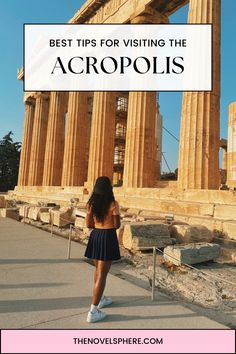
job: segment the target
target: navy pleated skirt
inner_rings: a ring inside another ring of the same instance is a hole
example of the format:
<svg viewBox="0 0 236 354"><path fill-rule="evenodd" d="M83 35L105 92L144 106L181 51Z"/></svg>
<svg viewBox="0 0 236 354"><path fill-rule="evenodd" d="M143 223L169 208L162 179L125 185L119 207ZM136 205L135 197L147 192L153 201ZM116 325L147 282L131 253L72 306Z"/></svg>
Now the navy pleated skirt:
<svg viewBox="0 0 236 354"><path fill-rule="evenodd" d="M117 238L116 230L115 228L109 229L102 229L97 228L93 229L90 235L89 241L85 252L85 257L91 259L108 261L113 260L117 260L121 258L120 255L119 246Z"/></svg>

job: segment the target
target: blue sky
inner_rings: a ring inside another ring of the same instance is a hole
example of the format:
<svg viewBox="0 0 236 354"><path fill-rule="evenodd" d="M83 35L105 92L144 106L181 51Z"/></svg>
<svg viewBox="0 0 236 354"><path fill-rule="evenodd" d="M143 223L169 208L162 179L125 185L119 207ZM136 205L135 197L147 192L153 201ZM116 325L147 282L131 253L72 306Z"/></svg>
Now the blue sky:
<svg viewBox="0 0 236 354"><path fill-rule="evenodd" d="M24 111L23 100L23 89L22 82L17 81L17 68L21 67L22 63L23 37L23 23L64 23L69 20L85 1L83 0L42 0L38 1L26 0L0 0L0 40L1 44L0 65L1 70L0 89L0 139L11 130L14 132L14 140L21 141ZM228 108L229 103L236 101L236 27L235 22L236 4L236 0L222 0L222 20L221 63L222 68L221 73L221 137L227 137L227 130ZM160 103L165 127L178 137L179 133L181 108L182 93L160 93ZM172 171L177 167L178 159L178 143L163 130L163 151ZM188 7L187 5L169 18L172 23L186 23ZM163 164L163 171L168 170L164 162Z"/></svg>

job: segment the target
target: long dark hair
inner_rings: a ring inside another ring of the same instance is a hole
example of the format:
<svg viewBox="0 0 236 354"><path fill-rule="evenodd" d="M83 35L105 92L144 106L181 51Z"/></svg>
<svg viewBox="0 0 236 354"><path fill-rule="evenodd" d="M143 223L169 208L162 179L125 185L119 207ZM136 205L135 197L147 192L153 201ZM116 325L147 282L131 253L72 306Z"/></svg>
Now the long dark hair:
<svg viewBox="0 0 236 354"><path fill-rule="evenodd" d="M111 203L115 201L111 182L109 178L105 176L102 176L97 178L92 194L87 204L91 207L92 214L94 215L99 222L103 222L108 212Z"/></svg>

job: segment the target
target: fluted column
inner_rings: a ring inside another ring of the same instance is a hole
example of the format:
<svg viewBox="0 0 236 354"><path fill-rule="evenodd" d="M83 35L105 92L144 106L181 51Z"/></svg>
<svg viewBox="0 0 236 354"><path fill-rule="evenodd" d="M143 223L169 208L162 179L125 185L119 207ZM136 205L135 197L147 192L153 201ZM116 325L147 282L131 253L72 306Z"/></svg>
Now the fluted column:
<svg viewBox="0 0 236 354"><path fill-rule="evenodd" d="M92 119L91 135L90 140L89 165L88 168L88 180L87 178L88 185L92 185L95 181L97 177L104 175L109 177L112 180L113 175L114 159L115 126L116 104L116 95L112 92L95 92L94 97Z"/></svg>
<svg viewBox="0 0 236 354"><path fill-rule="evenodd" d="M227 170L227 150L225 149L221 149L223 150L222 153L223 153L222 160L222 168L223 170Z"/></svg>
<svg viewBox="0 0 236 354"><path fill-rule="evenodd" d="M125 154L124 169L123 186L136 188L143 187L153 187L158 177L157 174L157 152L156 129L157 111L156 92L129 92L129 99L127 125L126 140ZM131 20L131 24L160 23L168 23L168 17L165 15L157 12L147 6L142 14L134 16Z"/></svg>
<svg viewBox="0 0 236 354"><path fill-rule="evenodd" d="M42 184L44 163L45 151L47 131L48 115L49 107L49 98L48 94L44 93L35 94L36 99L35 110L34 122L32 140L32 144L30 158L29 176L28 185L33 186L41 186Z"/></svg>
<svg viewBox="0 0 236 354"><path fill-rule="evenodd" d="M229 105L228 132L228 136L227 153L227 185L232 188L236 188L236 102L234 102Z"/></svg>
<svg viewBox="0 0 236 354"><path fill-rule="evenodd" d="M67 93L61 92L51 92L50 99L48 122L45 156L44 168L43 179L43 186L60 186L61 184L62 173L63 159L64 148L65 134L65 115L67 108Z"/></svg>
<svg viewBox="0 0 236 354"><path fill-rule="evenodd" d="M157 105L157 126L156 130L157 138L156 136L157 148L157 158L156 165L157 163L156 174L156 179L159 180L160 180L161 176L161 170L162 152L162 137L163 123L163 119L159 109L159 102Z"/></svg>
<svg viewBox="0 0 236 354"><path fill-rule="evenodd" d="M155 135L156 123L156 116L157 112L156 107L156 92L130 92L129 95L128 118L127 125L125 155L123 187L153 187L156 179L156 157L157 153L156 148L156 139Z"/></svg>
<svg viewBox="0 0 236 354"><path fill-rule="evenodd" d="M87 146L87 126L88 122L87 115L87 100L88 94L85 92L69 92L68 113L66 131L65 147L64 152L63 168L62 177L62 186L82 186L86 180L87 174L86 148Z"/></svg>
<svg viewBox="0 0 236 354"><path fill-rule="evenodd" d="M20 157L20 161L18 179L18 186L27 186L28 182L29 169L30 157L31 145L32 141L33 125L34 121L35 103L35 99L31 97L25 101L24 127L23 130L22 145Z"/></svg>
<svg viewBox="0 0 236 354"><path fill-rule="evenodd" d="M220 117L220 4L221 0L190 0L189 15L188 23L213 23L213 29L213 92L187 92L183 94L179 155L178 178L179 187L185 189L218 189L220 180L219 177L219 155L220 129L219 125Z"/></svg>

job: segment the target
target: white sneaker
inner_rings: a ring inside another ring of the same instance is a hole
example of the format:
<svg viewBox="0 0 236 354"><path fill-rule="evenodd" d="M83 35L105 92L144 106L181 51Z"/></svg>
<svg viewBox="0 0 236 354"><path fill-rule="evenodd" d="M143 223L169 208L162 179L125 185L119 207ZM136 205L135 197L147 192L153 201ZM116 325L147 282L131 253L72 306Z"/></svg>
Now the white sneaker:
<svg viewBox="0 0 236 354"><path fill-rule="evenodd" d="M103 296L100 301L98 305L98 309L100 309L106 306L108 306L113 303L112 299L105 296Z"/></svg>
<svg viewBox="0 0 236 354"><path fill-rule="evenodd" d="M103 320L106 316L106 313L99 310L98 310L94 312L89 311L87 317L87 322L93 323L99 321Z"/></svg>

